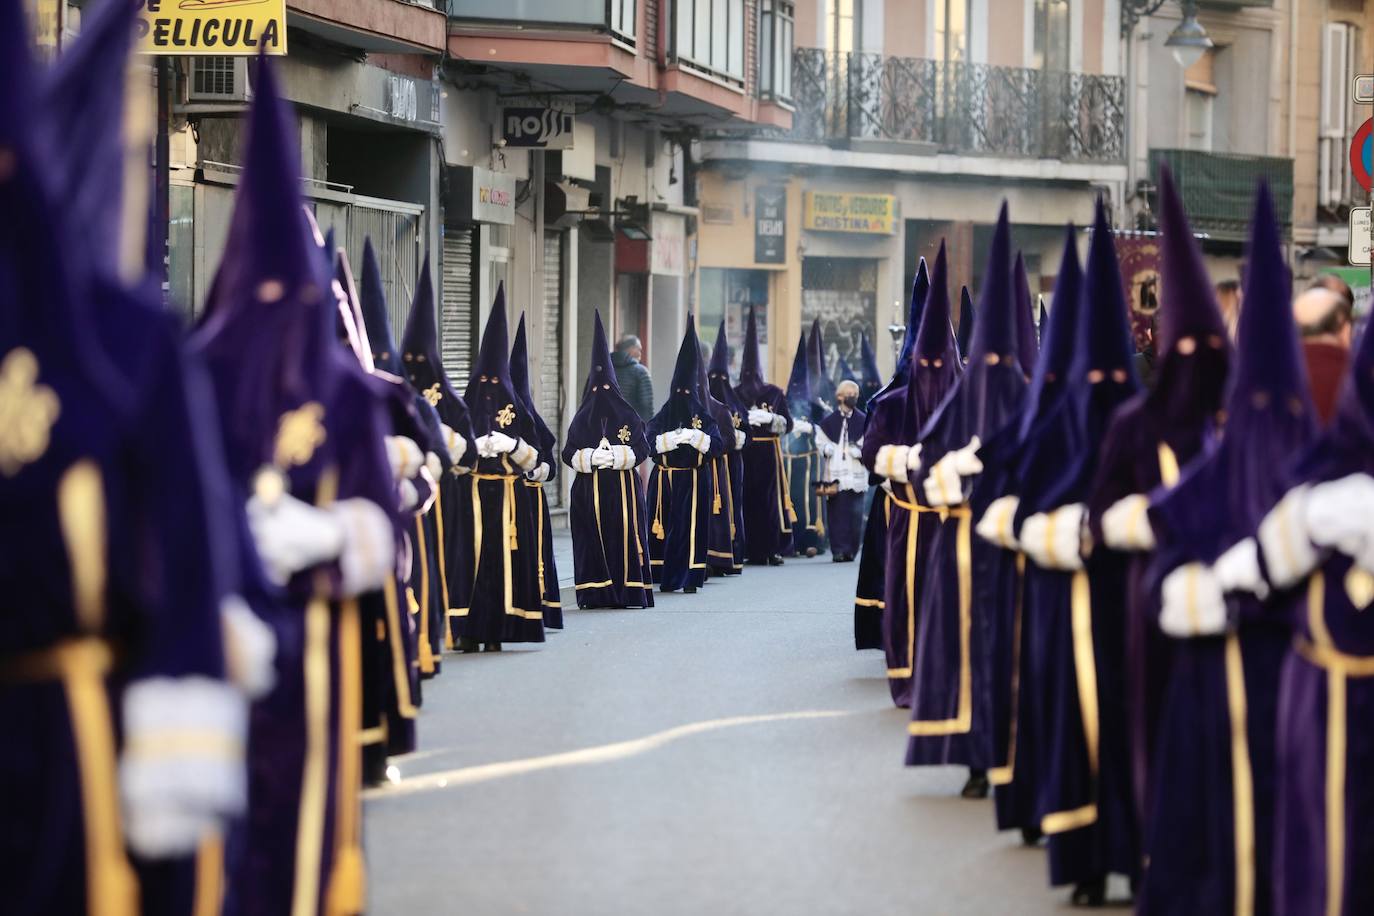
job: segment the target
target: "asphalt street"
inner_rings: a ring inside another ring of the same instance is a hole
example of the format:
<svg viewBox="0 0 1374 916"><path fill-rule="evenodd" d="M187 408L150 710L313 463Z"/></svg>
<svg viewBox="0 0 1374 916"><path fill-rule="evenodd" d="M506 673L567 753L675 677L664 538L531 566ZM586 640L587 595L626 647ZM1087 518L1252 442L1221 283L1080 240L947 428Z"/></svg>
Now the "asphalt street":
<svg viewBox="0 0 1374 916"><path fill-rule="evenodd" d="M851 603L856 566L815 558L712 582L695 596L657 595L654 609L578 611L565 590L567 628L536 648L509 647L501 654L445 657L442 676L425 684L419 752L396 760L399 782L367 792L365 822L371 913L572 916L732 914L1033 914L1069 911L1066 891L1046 888L1044 854L994 830L991 803L959 799L963 771L904 768L906 712L891 707L880 653L853 651ZM560 581L572 585L565 535L560 542Z"/></svg>

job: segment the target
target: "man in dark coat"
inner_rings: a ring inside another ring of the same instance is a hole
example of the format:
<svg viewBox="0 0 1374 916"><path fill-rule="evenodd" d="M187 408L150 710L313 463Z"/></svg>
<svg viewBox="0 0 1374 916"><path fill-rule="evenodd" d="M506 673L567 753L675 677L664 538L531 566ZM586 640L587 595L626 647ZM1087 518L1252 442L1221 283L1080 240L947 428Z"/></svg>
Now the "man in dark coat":
<svg viewBox="0 0 1374 916"><path fill-rule="evenodd" d="M625 400L633 407L643 420L647 421L654 416L654 400L652 380L649 371L640 361L642 357L642 345L638 337L628 334L618 343L612 358L618 386Z"/></svg>

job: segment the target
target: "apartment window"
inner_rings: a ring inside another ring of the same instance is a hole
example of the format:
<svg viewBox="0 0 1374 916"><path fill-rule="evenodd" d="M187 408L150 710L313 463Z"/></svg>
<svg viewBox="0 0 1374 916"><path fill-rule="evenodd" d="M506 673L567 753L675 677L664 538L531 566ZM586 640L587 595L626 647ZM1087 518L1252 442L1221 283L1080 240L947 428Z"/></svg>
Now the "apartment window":
<svg viewBox="0 0 1374 916"><path fill-rule="evenodd" d="M791 99L791 77L794 37L794 7L792 3L781 0L762 0L760 12L759 47L760 60L759 69L759 93L762 98Z"/></svg>
<svg viewBox="0 0 1374 916"><path fill-rule="evenodd" d="M826 0L827 45L829 50L841 53L849 53L856 50L856 37L859 31L859 12L858 8L861 4L856 0Z"/></svg>
<svg viewBox="0 0 1374 916"><path fill-rule="evenodd" d="M677 59L738 81L744 82L744 0L677 0L675 46Z"/></svg>
<svg viewBox="0 0 1374 916"><path fill-rule="evenodd" d="M1358 55L1358 29L1346 23L1328 23L1325 27L1323 49L1319 146L1319 206L1336 207L1351 200L1353 189L1347 159L1348 146L1358 122L1351 97L1352 80L1356 74Z"/></svg>
<svg viewBox="0 0 1374 916"><path fill-rule="evenodd" d="M636 33L636 0L609 0L610 14L610 29L615 35L633 43Z"/></svg>
<svg viewBox="0 0 1374 916"><path fill-rule="evenodd" d="M1033 66L1037 69L1056 71L1068 71L1070 67L1070 0L1035 0L1034 9Z"/></svg>
<svg viewBox="0 0 1374 916"><path fill-rule="evenodd" d="M937 60L948 63L968 61L970 10L971 0L932 0L934 7L934 55Z"/></svg>
<svg viewBox="0 0 1374 916"><path fill-rule="evenodd" d="M1211 151L1213 147L1213 118L1214 100L1217 93L1215 82L1215 51L1209 50L1184 72L1185 92L1185 147L1194 150Z"/></svg>

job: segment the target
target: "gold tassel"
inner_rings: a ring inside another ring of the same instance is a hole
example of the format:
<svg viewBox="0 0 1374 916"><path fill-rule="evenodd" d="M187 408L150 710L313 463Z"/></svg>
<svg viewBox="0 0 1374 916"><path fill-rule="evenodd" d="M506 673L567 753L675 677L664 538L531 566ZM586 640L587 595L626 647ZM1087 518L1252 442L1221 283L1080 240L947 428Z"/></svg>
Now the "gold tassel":
<svg viewBox="0 0 1374 916"><path fill-rule="evenodd" d="M365 883L363 856L358 846L350 844L338 852L327 890L325 911L328 916L350 916L364 911Z"/></svg>
<svg viewBox="0 0 1374 916"><path fill-rule="evenodd" d="M722 506L717 470L717 466L713 461L712 468L713 502L712 514L717 515L721 512Z"/></svg>
<svg viewBox="0 0 1374 916"><path fill-rule="evenodd" d="M656 508L654 520L652 527L652 534L659 540L664 540L666 537L666 532L662 522L663 498L663 494L665 479L665 475L660 471L660 479L656 482L658 483L656 495Z"/></svg>

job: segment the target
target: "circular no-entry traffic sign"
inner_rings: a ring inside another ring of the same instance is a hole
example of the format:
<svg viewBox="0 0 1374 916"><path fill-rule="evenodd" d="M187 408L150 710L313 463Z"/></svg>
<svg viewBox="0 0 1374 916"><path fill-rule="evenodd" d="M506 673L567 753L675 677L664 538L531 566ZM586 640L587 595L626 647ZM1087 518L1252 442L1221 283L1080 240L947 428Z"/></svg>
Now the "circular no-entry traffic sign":
<svg viewBox="0 0 1374 916"><path fill-rule="evenodd" d="M1356 180L1368 194L1371 190L1372 181L1371 176L1374 171L1374 124L1374 119L1367 119L1357 130L1351 142L1349 157L1352 172Z"/></svg>

